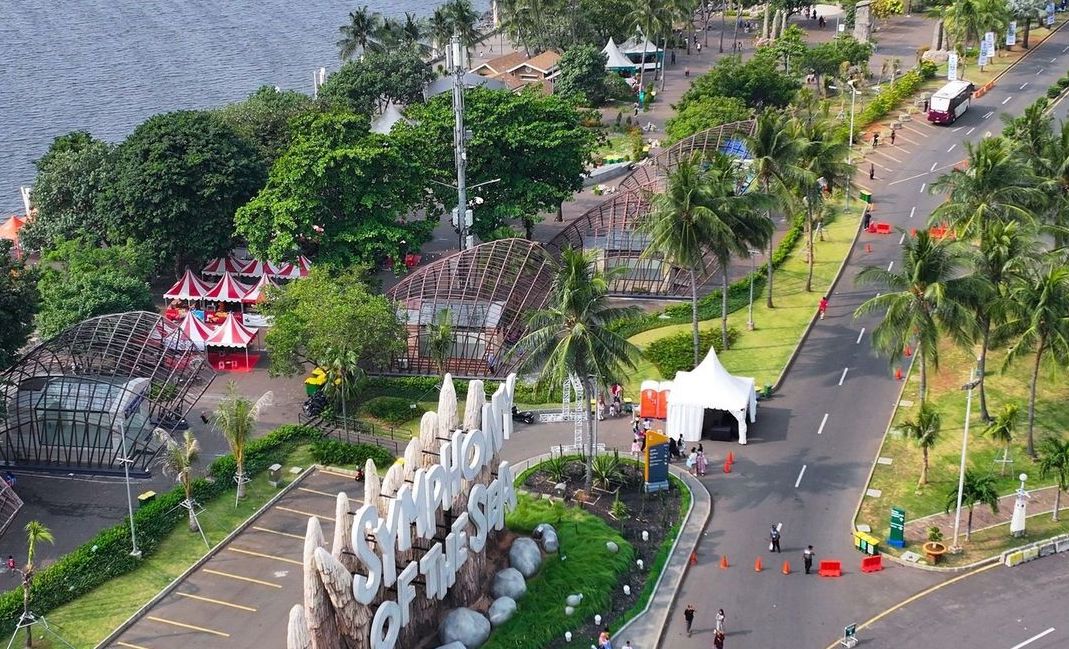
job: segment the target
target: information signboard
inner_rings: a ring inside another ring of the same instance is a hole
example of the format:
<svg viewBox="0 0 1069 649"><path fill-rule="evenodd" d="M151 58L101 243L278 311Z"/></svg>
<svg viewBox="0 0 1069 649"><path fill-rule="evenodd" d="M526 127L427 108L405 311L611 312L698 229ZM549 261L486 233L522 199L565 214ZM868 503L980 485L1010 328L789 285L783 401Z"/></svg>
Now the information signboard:
<svg viewBox="0 0 1069 649"><path fill-rule="evenodd" d="M890 521L890 532L888 540L888 544L893 547L902 548L905 546L904 534L905 520L906 514L905 510L899 507L892 507Z"/></svg>
<svg viewBox="0 0 1069 649"><path fill-rule="evenodd" d="M646 442L644 456L644 487L647 492L668 490L669 440L667 436L651 430L646 432Z"/></svg>
<svg viewBox="0 0 1069 649"><path fill-rule="evenodd" d="M1005 42L1006 46L1011 46L1016 45L1016 30L1017 28L1016 21L1012 21L1008 24Z"/></svg>

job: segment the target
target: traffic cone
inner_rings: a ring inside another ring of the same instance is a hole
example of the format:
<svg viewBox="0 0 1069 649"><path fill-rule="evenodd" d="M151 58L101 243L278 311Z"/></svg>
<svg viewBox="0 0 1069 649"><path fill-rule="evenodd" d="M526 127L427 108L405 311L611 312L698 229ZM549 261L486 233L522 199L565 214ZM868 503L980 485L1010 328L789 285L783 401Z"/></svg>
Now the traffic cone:
<svg viewBox="0 0 1069 649"><path fill-rule="evenodd" d="M732 464L730 461L726 460L725 461L723 468L723 472L727 474L731 472Z"/></svg>
<svg viewBox="0 0 1069 649"><path fill-rule="evenodd" d="M726 460L728 463L734 463L735 459L733 453L733 451L729 451L727 455Z"/></svg>
<svg viewBox="0 0 1069 649"><path fill-rule="evenodd" d="M757 557L755 560L754 567L755 572L760 572L763 570L763 566L762 562L761 557Z"/></svg>
<svg viewBox="0 0 1069 649"><path fill-rule="evenodd" d="M895 380L902 380L903 376L901 368L897 368L896 367L894 377L895 375Z"/></svg>
<svg viewBox="0 0 1069 649"><path fill-rule="evenodd" d="M905 357L911 357L912 355L912 351L911 346L907 344L905 347L904 352Z"/></svg>
<svg viewBox="0 0 1069 649"><path fill-rule="evenodd" d="M729 566L728 559L725 554L721 556L720 564L719 564L721 569L727 569Z"/></svg>
<svg viewBox="0 0 1069 649"><path fill-rule="evenodd" d="M692 566L697 565L698 562L697 557L696 551L692 551L691 555L690 556L690 565Z"/></svg>
<svg viewBox="0 0 1069 649"><path fill-rule="evenodd" d="M782 574L787 575L789 575L791 571L790 570L789 561L784 561L782 569Z"/></svg>
<svg viewBox="0 0 1069 649"><path fill-rule="evenodd" d="M871 244L867 243L865 245L865 252L867 253L871 253L872 251L872 249Z"/></svg>

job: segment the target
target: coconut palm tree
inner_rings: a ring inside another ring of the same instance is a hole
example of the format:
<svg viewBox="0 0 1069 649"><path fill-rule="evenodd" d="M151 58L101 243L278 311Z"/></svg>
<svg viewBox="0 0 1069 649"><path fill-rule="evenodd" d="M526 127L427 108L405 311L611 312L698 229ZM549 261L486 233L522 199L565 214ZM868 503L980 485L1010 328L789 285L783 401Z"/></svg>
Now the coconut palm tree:
<svg viewBox="0 0 1069 649"><path fill-rule="evenodd" d="M444 374L446 363L450 355L453 343L452 315L450 310L446 309L437 313L434 322L430 328L427 342L429 354L439 375Z"/></svg>
<svg viewBox="0 0 1069 649"><path fill-rule="evenodd" d="M750 158L750 170L763 193L775 197L778 204L786 213L793 213L798 205L793 192L793 188L803 185L808 186L816 182L815 178L798 164L804 141L793 136L785 114L776 110L768 110L758 116L753 133L747 139ZM766 306L773 309L773 282L772 241L771 237L768 243ZM767 218L772 221L771 208L766 213Z"/></svg>
<svg viewBox="0 0 1069 649"><path fill-rule="evenodd" d="M905 436L915 442L922 449L922 469L918 485L923 486L928 483L929 457L930 450L939 441L941 426L941 417L938 411L927 402L921 405L916 419L902 422L900 428Z"/></svg>
<svg viewBox="0 0 1069 649"><path fill-rule="evenodd" d="M1062 491L1069 491L1069 440L1062 439L1052 436L1044 439L1041 443L1039 449L1039 468L1042 477L1055 476L1057 485L1052 518L1055 522L1059 520L1060 498Z"/></svg>
<svg viewBox="0 0 1069 649"><path fill-rule="evenodd" d="M556 386L575 376L582 382L585 395L592 395L595 383L604 384L621 380L624 370L634 371L640 354L638 348L610 328L611 323L636 316L637 307L620 307L609 304L607 292L613 273L598 272L595 252L586 253L569 248L562 251L547 307L532 314L529 323L529 331L517 344L511 353L520 354L522 349L521 369L538 373L540 381ZM593 440L590 417L587 417L586 483L588 491L592 483Z"/></svg>
<svg viewBox="0 0 1069 649"><path fill-rule="evenodd" d="M181 444L174 440L167 432L156 428L156 434L161 443L165 445L165 450L158 460L158 464L165 475L174 478L176 482L182 485L185 496L184 504L188 510L188 525L191 532L198 531L199 527L195 512L192 492L193 480L192 469L199 456L200 446L198 441L190 430L186 430Z"/></svg>
<svg viewBox="0 0 1069 649"><path fill-rule="evenodd" d="M36 553L38 544L43 542L53 544L54 536L51 530L38 521L32 520L27 523L24 528L27 542L27 559L25 567L21 571L21 584L23 593L23 613L20 622L32 622L32 615L30 609L30 600L33 580L36 569ZM32 635L31 628L25 627L26 636L25 647L32 647Z"/></svg>
<svg viewBox="0 0 1069 649"><path fill-rule="evenodd" d="M437 6L429 19L427 29L435 55L440 55L452 36L453 30L451 21L443 6Z"/></svg>
<svg viewBox="0 0 1069 649"><path fill-rule="evenodd" d="M1003 32L1009 20L1009 9L1005 0L958 0L944 9L943 16L946 32L955 44L967 48L972 44L978 44L985 31Z"/></svg>
<svg viewBox="0 0 1069 649"><path fill-rule="evenodd" d="M342 408L342 422L344 430L348 430L347 404L348 398L357 384L364 376L364 371L359 364L359 357L356 352L345 346L338 346L327 349L318 365L325 372L327 381L325 385L329 395L338 400Z"/></svg>
<svg viewBox="0 0 1069 649"><path fill-rule="evenodd" d="M900 270L890 270L880 267L866 267L857 274L858 284L879 285L883 292L861 304L855 312L855 318L874 312L883 313L883 319L873 332L873 344L877 351L895 361L902 355L905 348L915 340L919 370L919 401L923 406L926 396L928 364L938 369L940 336L945 335L963 346L972 339L975 324L964 303L975 290L976 280L963 274L968 266L968 257L960 244L933 238L927 231L920 231L913 237L908 237L903 245L903 258Z"/></svg>
<svg viewBox="0 0 1069 649"><path fill-rule="evenodd" d="M470 0L449 0L444 6L445 13L449 20L451 27L451 35L458 35L463 47L470 51L479 42L480 35L476 27L480 18L479 14L473 7Z"/></svg>
<svg viewBox="0 0 1069 649"><path fill-rule="evenodd" d="M633 6L631 13L627 16L627 21L633 31L643 38L644 45L639 80L639 88L645 90L644 75L646 65L646 44L657 35L669 31L665 26L666 21L670 21L668 7L668 0L639 0Z"/></svg>
<svg viewBox="0 0 1069 649"><path fill-rule="evenodd" d="M339 55L342 60L347 60L367 50L369 46L373 41L382 21L382 16L377 12L373 12L365 5L349 13L349 22L338 29L342 37L336 44L339 49Z"/></svg>
<svg viewBox="0 0 1069 649"><path fill-rule="evenodd" d="M225 439L235 460L236 468L235 481L237 486L235 499L239 500L245 497L247 479L244 471L245 447L253 434L263 408L267 407L273 403L273 391L265 392L255 403L241 394L235 381L229 381L224 397L215 410L215 423Z"/></svg>
<svg viewBox="0 0 1069 649"><path fill-rule="evenodd" d="M1007 303L1009 312L999 334L1011 339L1003 368L1027 354L1033 354L1033 368L1031 377L1027 421L1027 452L1032 459L1036 457L1033 437L1037 386L1041 364L1048 353L1062 367L1069 365L1069 270L1060 260L1050 259L1033 264L1009 289Z"/></svg>
<svg viewBox="0 0 1069 649"><path fill-rule="evenodd" d="M1002 409L989 423L983 432L993 440L1004 445L1004 454L1000 474L1004 476L1009 457L1009 449L1015 433L1020 416L1020 407L1014 403L1009 403L1004 405Z"/></svg>
<svg viewBox="0 0 1069 649"><path fill-rule="evenodd" d="M405 16L400 31L401 43L408 47L415 48L421 55L425 55L429 53L430 47L424 43L424 38L428 36L427 26L426 21L420 18L415 14L411 12L405 12Z"/></svg>
<svg viewBox="0 0 1069 649"><path fill-rule="evenodd" d="M968 508L966 532L966 541L970 540L974 506L980 504L989 506L994 514L999 512L999 497L996 485L996 478L992 475L979 475L966 468L962 489L962 505ZM958 491L957 486L948 492L945 511L949 513L952 509L956 508Z"/></svg>

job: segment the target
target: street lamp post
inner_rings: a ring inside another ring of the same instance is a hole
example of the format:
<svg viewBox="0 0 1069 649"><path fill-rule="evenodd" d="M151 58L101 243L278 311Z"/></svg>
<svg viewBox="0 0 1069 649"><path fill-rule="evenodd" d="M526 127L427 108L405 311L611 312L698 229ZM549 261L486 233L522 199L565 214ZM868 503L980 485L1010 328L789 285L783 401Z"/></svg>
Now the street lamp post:
<svg viewBox="0 0 1069 649"><path fill-rule="evenodd" d="M969 423L971 415L971 406L973 390L979 383L975 368L971 371L970 382L961 387L967 392L966 406L959 471L959 476L953 536L950 551L956 553L961 551L958 541L963 494L968 439Z"/></svg>
<svg viewBox="0 0 1069 649"><path fill-rule="evenodd" d="M753 316L754 282L756 271L755 259L754 255L758 252L752 249L748 250L751 261L751 267L749 291L749 299L747 329L752 332L755 327Z"/></svg>
<svg viewBox="0 0 1069 649"><path fill-rule="evenodd" d="M130 522L132 549L130 556L137 558L141 558L142 554L137 546L133 507L132 506L132 496L129 472L129 465L133 460L128 456L126 437L126 427L125 416L120 421L120 427L123 458L119 458L124 468L125 481L128 499L128 509Z"/></svg>

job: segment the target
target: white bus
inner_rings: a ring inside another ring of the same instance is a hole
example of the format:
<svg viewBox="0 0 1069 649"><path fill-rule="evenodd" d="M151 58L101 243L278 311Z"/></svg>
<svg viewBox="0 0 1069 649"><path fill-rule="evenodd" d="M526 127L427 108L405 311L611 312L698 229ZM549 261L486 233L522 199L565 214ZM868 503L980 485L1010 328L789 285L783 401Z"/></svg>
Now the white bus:
<svg viewBox="0 0 1069 649"><path fill-rule="evenodd" d="M969 106L975 87L973 83L963 80L956 80L948 83L938 90L930 99L927 120L936 124L951 124L966 111Z"/></svg>

